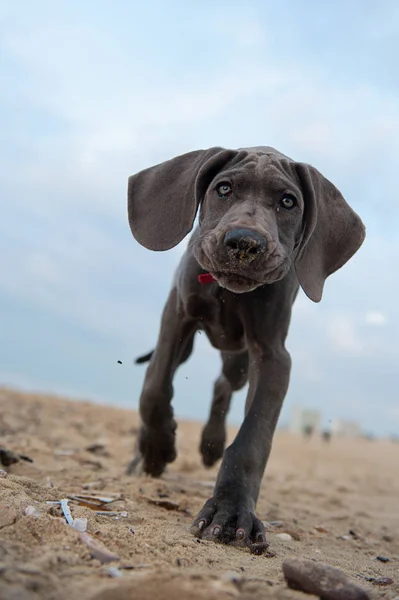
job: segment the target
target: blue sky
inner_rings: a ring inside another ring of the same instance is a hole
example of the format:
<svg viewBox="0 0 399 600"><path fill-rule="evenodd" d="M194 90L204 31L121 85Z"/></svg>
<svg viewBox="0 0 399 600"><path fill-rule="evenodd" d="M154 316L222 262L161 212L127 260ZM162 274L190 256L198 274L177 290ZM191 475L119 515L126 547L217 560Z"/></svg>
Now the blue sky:
<svg viewBox="0 0 399 600"><path fill-rule="evenodd" d="M186 243L166 253L152 253L139 246L131 236L126 217L126 187L129 174L183 152L218 145L229 147L270 145L300 161L310 162L336 184L367 225L367 240L355 258L327 281L323 301L317 306L301 294L297 302L287 345L293 358L293 374L281 420L287 420L294 403L322 409L325 421L338 417L358 420L365 429L381 434L398 433L399 345L397 260L399 256L397 178L399 155L399 78L396 59L399 54L399 5L395 0L315 2L252 0L241 2L116 1L24 0L0 5L0 210L0 382L31 389L47 390L136 408L145 368L133 367L132 358L154 347L160 315L176 264ZM176 378L174 407L178 416L206 418L213 384L221 363L203 335L197 336L195 353ZM244 393L237 394L230 421L241 421Z"/></svg>

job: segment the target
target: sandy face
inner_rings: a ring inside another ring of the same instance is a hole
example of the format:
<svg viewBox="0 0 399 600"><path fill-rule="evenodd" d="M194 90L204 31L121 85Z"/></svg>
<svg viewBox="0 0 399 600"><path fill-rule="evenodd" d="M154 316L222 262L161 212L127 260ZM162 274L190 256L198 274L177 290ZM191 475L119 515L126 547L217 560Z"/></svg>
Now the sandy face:
<svg viewBox="0 0 399 600"><path fill-rule="evenodd" d="M130 598L163 600L175 597L182 599L269 598L287 600L306 600L307 595L287 589L280 567L285 557L301 557L329 563L340 568L376 598L395 599L399 594L399 481L395 475L399 461L399 445L386 441L334 440L328 445L316 438L307 442L290 434L277 433L271 459L263 482L257 510L259 517L269 523L270 555L258 557L239 549L196 540L188 533L192 519L211 493L218 467L206 470L202 467L197 449L201 424L179 422L177 443L179 456L162 479L130 478L123 473L134 449L132 431L138 424L136 412L0 390L0 445L31 457L35 462L21 461L7 468L8 475L0 478L0 598L6 600L66 599L121 600ZM87 534L102 550L93 559L93 550L79 532L65 524L59 505L45 503L83 494L118 499L102 507L92 508L70 501L69 505L73 519L87 519ZM392 578L393 583L380 587L365 579ZM104 563L107 551L120 559ZM377 560L377 556L389 558L389 563Z"/></svg>

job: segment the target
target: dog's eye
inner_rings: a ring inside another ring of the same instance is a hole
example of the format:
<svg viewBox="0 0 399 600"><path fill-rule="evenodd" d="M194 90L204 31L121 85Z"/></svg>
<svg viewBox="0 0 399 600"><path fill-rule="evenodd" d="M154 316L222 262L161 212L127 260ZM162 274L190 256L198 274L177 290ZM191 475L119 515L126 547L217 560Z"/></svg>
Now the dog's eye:
<svg viewBox="0 0 399 600"><path fill-rule="evenodd" d="M218 184L216 188L217 194L221 197L226 197L232 194L232 187L229 183L225 182L221 182L223 183Z"/></svg>
<svg viewBox="0 0 399 600"><path fill-rule="evenodd" d="M293 195L289 194L284 194L279 203L280 206L288 210L290 210L293 208L297 205L297 201L295 197Z"/></svg>

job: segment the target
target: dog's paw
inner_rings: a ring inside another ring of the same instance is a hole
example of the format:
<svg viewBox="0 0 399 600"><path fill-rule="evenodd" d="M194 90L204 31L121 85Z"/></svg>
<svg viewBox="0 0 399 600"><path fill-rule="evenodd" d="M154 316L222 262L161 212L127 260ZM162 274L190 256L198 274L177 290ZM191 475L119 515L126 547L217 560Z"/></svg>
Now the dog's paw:
<svg viewBox="0 0 399 600"><path fill-rule="evenodd" d="M226 437L224 424L215 423L209 422L204 428L202 433L200 447L200 452L202 456L202 461L205 467L212 467L218 460L222 458L225 447Z"/></svg>
<svg viewBox="0 0 399 600"><path fill-rule="evenodd" d="M156 477L161 476L164 471L167 464L172 462L176 459L175 440L175 435L176 425L174 421L168 427L164 426L160 429L142 427L139 434L138 447L138 451L135 457L128 467L128 474L138 473L144 473Z"/></svg>
<svg viewBox="0 0 399 600"><path fill-rule="evenodd" d="M207 501L195 520L191 528L191 533L197 537L218 542L240 546L248 547L253 554L263 554L267 549L269 545L266 541L266 530L261 520L257 518L253 512L247 508L245 502L241 502L225 495L216 496Z"/></svg>

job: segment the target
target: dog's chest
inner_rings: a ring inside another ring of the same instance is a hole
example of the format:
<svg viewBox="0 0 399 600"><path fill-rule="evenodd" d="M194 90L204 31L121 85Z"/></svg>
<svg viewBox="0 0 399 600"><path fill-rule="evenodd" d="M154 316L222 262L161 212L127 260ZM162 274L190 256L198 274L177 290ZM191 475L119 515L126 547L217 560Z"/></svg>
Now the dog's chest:
<svg viewBox="0 0 399 600"><path fill-rule="evenodd" d="M216 348L223 351L237 351L245 349L245 342L244 329L237 305L233 302L225 298L223 293L208 306L208 314L201 319L199 323L201 329L205 331L212 345Z"/></svg>

